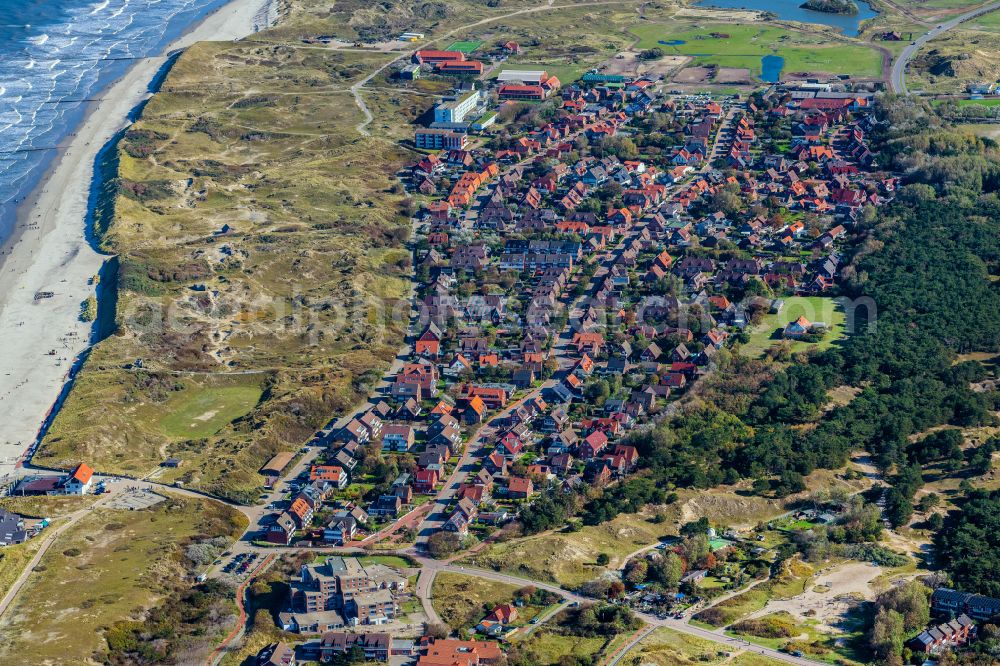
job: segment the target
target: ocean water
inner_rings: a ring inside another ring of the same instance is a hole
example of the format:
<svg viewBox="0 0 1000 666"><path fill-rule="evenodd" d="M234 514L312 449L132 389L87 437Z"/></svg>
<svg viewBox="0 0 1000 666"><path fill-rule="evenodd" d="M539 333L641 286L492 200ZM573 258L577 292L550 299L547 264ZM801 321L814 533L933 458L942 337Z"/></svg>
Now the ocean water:
<svg viewBox="0 0 1000 666"><path fill-rule="evenodd" d="M123 74L136 59L159 54L166 45L202 16L224 4L227 0L0 0L0 243L6 240L14 226L17 205L24 200L42 177L66 139L82 119L89 101L98 98L105 87Z"/></svg>

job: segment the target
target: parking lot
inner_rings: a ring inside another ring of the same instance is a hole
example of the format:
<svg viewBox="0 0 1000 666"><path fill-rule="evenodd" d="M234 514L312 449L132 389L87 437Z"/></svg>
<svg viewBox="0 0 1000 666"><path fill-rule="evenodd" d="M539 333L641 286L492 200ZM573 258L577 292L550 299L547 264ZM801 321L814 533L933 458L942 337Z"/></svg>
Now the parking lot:
<svg viewBox="0 0 1000 666"><path fill-rule="evenodd" d="M165 500L165 497L150 490L129 490L108 501L107 508L126 510L142 510L153 506Z"/></svg>

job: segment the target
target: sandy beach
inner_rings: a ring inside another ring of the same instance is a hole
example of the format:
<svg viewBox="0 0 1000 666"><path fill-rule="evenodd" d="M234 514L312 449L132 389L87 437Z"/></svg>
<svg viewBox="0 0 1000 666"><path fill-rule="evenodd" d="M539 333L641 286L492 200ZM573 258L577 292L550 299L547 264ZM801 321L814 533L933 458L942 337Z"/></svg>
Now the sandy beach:
<svg viewBox="0 0 1000 666"><path fill-rule="evenodd" d="M251 34L276 18L273 0L233 0L200 21L156 56L139 61L103 92L73 136L67 137L68 144L19 216L18 227L5 249L0 266L0 335L4 348L0 360L0 478L14 473L17 463L34 443L40 428L59 395L75 358L88 347L93 324L80 321L81 303L96 291L93 281L107 257L96 252L87 241L85 225L94 164L98 152L117 132L128 125L128 113L150 95L147 88L171 53L199 41L231 41ZM45 291L52 296L35 298Z"/></svg>

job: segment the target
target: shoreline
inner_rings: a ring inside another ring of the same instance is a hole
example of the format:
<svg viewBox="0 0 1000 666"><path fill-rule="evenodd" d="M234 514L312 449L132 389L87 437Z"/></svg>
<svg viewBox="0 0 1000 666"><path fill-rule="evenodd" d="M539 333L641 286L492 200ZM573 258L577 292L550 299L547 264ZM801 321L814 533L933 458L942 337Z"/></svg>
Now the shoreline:
<svg viewBox="0 0 1000 666"><path fill-rule="evenodd" d="M150 87L171 55L199 41L235 41L268 26L256 23L261 14L269 24L276 7L275 0L231 0L189 25L157 54L138 61L101 91L101 100L92 102L29 196L18 207L14 226L0 256L0 335L5 342L5 364L0 369L0 478L15 473L18 466L33 453L41 429L48 423L79 356L89 348L96 322L82 322L79 317L81 303L97 291L93 279L110 256L98 253L88 225L90 197L94 184L96 158L109 141L131 124L130 114L151 96Z"/></svg>

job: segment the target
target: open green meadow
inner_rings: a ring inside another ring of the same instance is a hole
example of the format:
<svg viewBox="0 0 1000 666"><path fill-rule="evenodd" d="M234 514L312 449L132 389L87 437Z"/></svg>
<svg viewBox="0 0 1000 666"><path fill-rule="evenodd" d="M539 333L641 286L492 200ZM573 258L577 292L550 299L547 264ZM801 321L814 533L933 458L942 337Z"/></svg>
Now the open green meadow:
<svg viewBox="0 0 1000 666"><path fill-rule="evenodd" d="M881 56L877 51L859 44L848 44L832 40L827 37L798 32L784 28L761 25L708 24L681 30L674 25L666 25L646 23L632 27L628 30L639 38L636 49L660 48L668 55L692 56L694 65L716 65L720 67L744 68L759 76L761 72L761 56L776 55L784 58L783 73L802 72L823 72L831 74L851 74L856 76L877 77L881 71Z"/></svg>
<svg viewBox="0 0 1000 666"><path fill-rule="evenodd" d="M766 315L761 322L751 330L749 341L741 349L744 354L753 357L761 357L765 351L773 346L784 342L780 335L787 324L804 315L812 323L826 323L827 331L822 341L814 343L802 341L788 341L792 353L811 350L822 351L832 346L846 335L846 314L841 306L830 297L791 297L784 300L784 306L780 312Z"/></svg>

